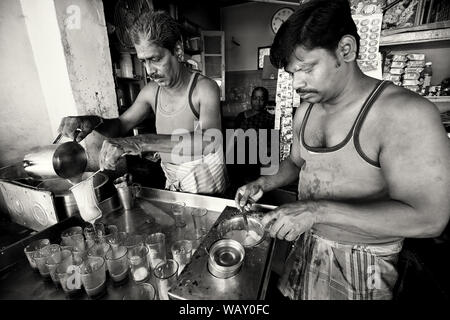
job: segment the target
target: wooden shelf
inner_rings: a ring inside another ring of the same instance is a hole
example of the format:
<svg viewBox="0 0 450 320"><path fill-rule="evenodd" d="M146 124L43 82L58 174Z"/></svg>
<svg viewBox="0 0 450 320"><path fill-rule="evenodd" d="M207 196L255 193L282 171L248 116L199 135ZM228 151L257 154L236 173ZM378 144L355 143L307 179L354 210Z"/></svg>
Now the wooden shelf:
<svg viewBox="0 0 450 320"><path fill-rule="evenodd" d="M390 34L385 33L381 35L380 46L389 46L409 44L420 43L427 43L432 42L445 41L450 40L450 28L435 29L427 30L417 30L417 26L416 28L406 28L397 31L400 33Z"/></svg>

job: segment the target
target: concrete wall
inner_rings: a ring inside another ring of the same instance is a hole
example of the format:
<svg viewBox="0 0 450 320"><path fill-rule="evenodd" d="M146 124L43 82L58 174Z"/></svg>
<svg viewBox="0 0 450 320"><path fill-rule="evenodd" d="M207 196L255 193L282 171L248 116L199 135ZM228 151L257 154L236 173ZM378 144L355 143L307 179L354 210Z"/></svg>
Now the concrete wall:
<svg viewBox="0 0 450 320"><path fill-rule="evenodd" d="M280 8L288 6L285 5L279 5L264 3L249 3L240 5L232 6L221 9L221 13L222 29L225 33L226 67L226 71L234 71L257 70L257 47L271 46L274 36L274 34L270 28L272 15ZM232 36L241 46L234 45L231 40ZM289 6L295 10L297 6Z"/></svg>
<svg viewBox="0 0 450 320"><path fill-rule="evenodd" d="M51 130L49 123L49 118L33 55L21 6L19 0L1 0L0 5L0 127L0 167L6 166L23 159L24 154L33 147L47 143L51 143L54 134Z"/></svg>
<svg viewBox="0 0 450 320"><path fill-rule="evenodd" d="M21 161L23 157L32 147L50 144L54 138L61 118L68 115L95 114L108 118L118 116L108 41L101 0L39 0L1 0L0 5L0 101L0 166L9 165L16 161ZM94 134L85 141L92 169L97 166L97 154L104 137ZM73 23L78 10L80 24L74 28Z"/></svg>
<svg viewBox="0 0 450 320"><path fill-rule="evenodd" d="M112 66L102 0L57 0L55 4L58 22L72 90L78 115L93 114L108 118L118 117L118 111L112 71ZM104 138L96 132L85 138L90 166L95 169L98 162L97 156ZM73 26L74 18L77 13L74 9L79 10L80 18L79 28Z"/></svg>

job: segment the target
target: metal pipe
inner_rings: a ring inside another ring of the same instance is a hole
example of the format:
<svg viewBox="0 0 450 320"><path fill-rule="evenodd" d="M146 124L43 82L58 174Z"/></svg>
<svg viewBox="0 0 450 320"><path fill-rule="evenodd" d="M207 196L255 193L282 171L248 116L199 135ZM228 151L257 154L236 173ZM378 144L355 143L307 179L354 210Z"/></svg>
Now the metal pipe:
<svg viewBox="0 0 450 320"><path fill-rule="evenodd" d="M250 0L254 2L259 2L275 4L282 4L287 5L298 6L300 5L300 1L296 3L296 2L283 1L271 0Z"/></svg>

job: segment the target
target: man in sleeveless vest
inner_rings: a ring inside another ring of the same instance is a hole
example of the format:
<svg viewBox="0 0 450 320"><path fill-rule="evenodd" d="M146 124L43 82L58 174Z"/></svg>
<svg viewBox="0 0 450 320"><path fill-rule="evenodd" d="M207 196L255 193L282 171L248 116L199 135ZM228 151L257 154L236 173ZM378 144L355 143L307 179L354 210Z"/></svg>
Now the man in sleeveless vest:
<svg viewBox="0 0 450 320"><path fill-rule="evenodd" d="M359 50L359 38L347 0L314 0L303 4L280 28L271 47L271 61L277 68L283 68L292 75L294 88L301 96L302 104L294 116L293 127L294 136L290 156L281 163L279 171L274 176L264 176L238 189L235 200L239 208L248 209L251 202L259 200L264 193L299 179L298 201L280 206L262 217L262 221L271 236L293 243L278 285L282 294L291 299L392 299L394 286L398 277L397 262L404 238L436 237L444 230L450 216L450 153L449 142L436 107L426 99L406 89L363 75L356 62Z"/></svg>
<svg viewBox="0 0 450 320"><path fill-rule="evenodd" d="M99 157L100 168L114 170L118 160L123 154L138 155L151 155L161 159L161 165L166 177L166 190L208 194L219 194L225 191L227 184L227 178L221 143L211 138L205 138L205 131L221 132L221 120L219 88L216 82L191 70L182 63L182 46L179 25L165 12L157 11L141 15L130 30L130 35L135 47L137 55L144 65L147 73L152 80L140 92L132 106L117 119L105 119L95 116L66 117L62 120L59 131L71 139L79 130L76 140L80 141L94 130L109 138L104 141ZM156 134L144 134L131 137L120 138L147 118L150 111L155 113ZM199 139L197 145L191 148L192 139Z"/></svg>

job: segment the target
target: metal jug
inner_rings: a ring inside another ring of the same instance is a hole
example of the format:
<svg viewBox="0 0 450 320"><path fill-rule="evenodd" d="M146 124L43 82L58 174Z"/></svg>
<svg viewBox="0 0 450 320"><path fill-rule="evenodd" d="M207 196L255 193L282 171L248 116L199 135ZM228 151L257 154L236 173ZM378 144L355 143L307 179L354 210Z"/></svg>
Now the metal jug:
<svg viewBox="0 0 450 320"><path fill-rule="evenodd" d="M75 177L84 173L87 166L87 156L84 148L80 144L71 141L60 144L54 144L46 146L33 148L24 158L23 163L24 168L28 175L34 178L41 179L55 178L59 176L65 179L69 179Z"/></svg>

